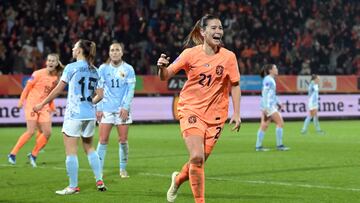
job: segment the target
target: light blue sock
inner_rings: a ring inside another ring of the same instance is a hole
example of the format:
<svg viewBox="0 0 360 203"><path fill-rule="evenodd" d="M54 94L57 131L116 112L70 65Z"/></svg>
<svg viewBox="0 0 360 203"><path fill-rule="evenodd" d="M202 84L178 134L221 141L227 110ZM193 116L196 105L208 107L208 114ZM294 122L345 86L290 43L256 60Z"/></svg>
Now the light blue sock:
<svg viewBox="0 0 360 203"><path fill-rule="evenodd" d="M262 145L263 140L265 133L265 132L259 129L257 133L257 136L256 147L261 147Z"/></svg>
<svg viewBox="0 0 360 203"><path fill-rule="evenodd" d="M101 171L103 171L104 164L107 148L107 144L104 144L98 143L97 148L97 150L96 150L100 159L101 167Z"/></svg>
<svg viewBox="0 0 360 203"><path fill-rule="evenodd" d="M283 145L283 128L276 128L276 140L277 146Z"/></svg>
<svg viewBox="0 0 360 203"><path fill-rule="evenodd" d="M321 131L320 125L319 122L318 116L315 116L313 120L314 124L315 127L317 131Z"/></svg>
<svg viewBox="0 0 360 203"><path fill-rule="evenodd" d="M129 152L128 142L124 143L119 143L119 154L120 166L120 170L125 170L126 168L127 163L128 159L128 150Z"/></svg>
<svg viewBox="0 0 360 203"><path fill-rule="evenodd" d="M66 156L66 166L67 174L69 177L69 183L70 181L69 187L74 188L78 187L78 167L79 169L78 159L76 155L70 155Z"/></svg>
<svg viewBox="0 0 360 203"><path fill-rule="evenodd" d="M304 123L302 130L304 132L306 132L308 128L309 124L311 121L312 117L308 115L305 120Z"/></svg>
<svg viewBox="0 0 360 203"><path fill-rule="evenodd" d="M90 152L87 156L88 156L88 160L91 167L95 176L96 181L101 180L102 180L101 171L101 165L99 157L96 151L94 151Z"/></svg>

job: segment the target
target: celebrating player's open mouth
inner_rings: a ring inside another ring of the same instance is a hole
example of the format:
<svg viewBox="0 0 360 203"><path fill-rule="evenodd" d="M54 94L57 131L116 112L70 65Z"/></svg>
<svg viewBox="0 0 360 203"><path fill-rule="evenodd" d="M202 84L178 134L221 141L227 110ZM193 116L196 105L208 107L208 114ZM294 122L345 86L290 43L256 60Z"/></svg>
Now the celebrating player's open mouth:
<svg viewBox="0 0 360 203"><path fill-rule="evenodd" d="M213 38L215 44L220 44L221 42L221 35L214 35Z"/></svg>

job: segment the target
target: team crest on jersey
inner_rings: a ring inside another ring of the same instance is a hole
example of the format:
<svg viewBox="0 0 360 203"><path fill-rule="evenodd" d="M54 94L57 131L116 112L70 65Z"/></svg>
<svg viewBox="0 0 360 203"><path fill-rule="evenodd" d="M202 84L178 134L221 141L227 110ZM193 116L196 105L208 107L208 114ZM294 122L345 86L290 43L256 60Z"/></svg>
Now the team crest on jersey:
<svg viewBox="0 0 360 203"><path fill-rule="evenodd" d="M125 77L125 73L121 71L119 71L119 73L120 77L124 78Z"/></svg>
<svg viewBox="0 0 360 203"><path fill-rule="evenodd" d="M216 68L216 74L220 76L223 74L224 68L222 65L218 65Z"/></svg>
<svg viewBox="0 0 360 203"><path fill-rule="evenodd" d="M191 124L193 124L197 122L197 120L196 116L192 115L194 116L190 116L188 119L188 122Z"/></svg>

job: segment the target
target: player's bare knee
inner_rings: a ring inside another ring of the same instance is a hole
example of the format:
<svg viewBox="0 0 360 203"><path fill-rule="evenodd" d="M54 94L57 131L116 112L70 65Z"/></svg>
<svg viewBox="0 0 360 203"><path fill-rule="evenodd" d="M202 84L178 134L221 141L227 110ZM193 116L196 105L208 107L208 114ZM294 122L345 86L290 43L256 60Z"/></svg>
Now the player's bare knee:
<svg viewBox="0 0 360 203"><path fill-rule="evenodd" d="M204 156L201 154L195 154L190 157L190 162L191 164L202 165L204 162Z"/></svg>
<svg viewBox="0 0 360 203"><path fill-rule="evenodd" d="M119 138L118 142L121 143L126 143L127 141L127 137L119 137Z"/></svg>
<svg viewBox="0 0 360 203"><path fill-rule="evenodd" d="M266 124L262 124L260 127L260 128L262 131L266 131L268 127L268 124L264 123Z"/></svg>
<svg viewBox="0 0 360 203"><path fill-rule="evenodd" d="M43 135L48 139L50 137L51 133L51 131L43 131Z"/></svg>
<svg viewBox="0 0 360 203"><path fill-rule="evenodd" d="M278 128L283 128L284 124L284 123L285 122L281 121L277 123L276 126Z"/></svg>

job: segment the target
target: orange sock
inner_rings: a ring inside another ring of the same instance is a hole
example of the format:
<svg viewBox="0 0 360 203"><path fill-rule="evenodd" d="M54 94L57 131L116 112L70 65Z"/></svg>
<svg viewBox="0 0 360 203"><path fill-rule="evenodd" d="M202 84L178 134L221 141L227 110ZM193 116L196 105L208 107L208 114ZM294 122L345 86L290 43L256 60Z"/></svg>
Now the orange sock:
<svg viewBox="0 0 360 203"><path fill-rule="evenodd" d="M196 203L204 203L205 201L204 195L205 185L204 164L194 164L190 163L189 166L189 177L191 189Z"/></svg>
<svg viewBox="0 0 360 203"><path fill-rule="evenodd" d="M180 172L176 177L175 183L179 188L181 184L189 179L189 163L187 163L189 162L185 163Z"/></svg>
<svg viewBox="0 0 360 203"><path fill-rule="evenodd" d="M38 154L41 149L46 145L48 141L46 137L45 135L44 137L44 135L40 133L38 136L38 138L36 140L36 145L34 147L32 151L32 155L36 157L37 157Z"/></svg>
<svg viewBox="0 0 360 203"><path fill-rule="evenodd" d="M26 133L28 132L24 132L20 137L10 153L11 154L16 155L21 148L22 148L24 144L28 142L28 141L31 137L33 135Z"/></svg>
<svg viewBox="0 0 360 203"><path fill-rule="evenodd" d="M42 134L39 130L37 130L36 139L37 140Z"/></svg>

